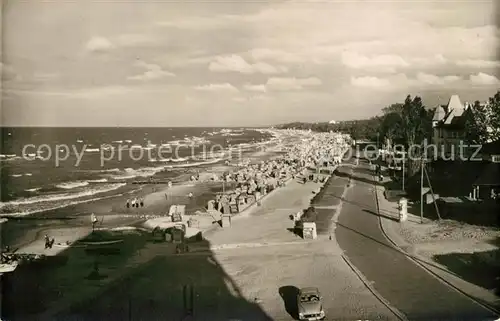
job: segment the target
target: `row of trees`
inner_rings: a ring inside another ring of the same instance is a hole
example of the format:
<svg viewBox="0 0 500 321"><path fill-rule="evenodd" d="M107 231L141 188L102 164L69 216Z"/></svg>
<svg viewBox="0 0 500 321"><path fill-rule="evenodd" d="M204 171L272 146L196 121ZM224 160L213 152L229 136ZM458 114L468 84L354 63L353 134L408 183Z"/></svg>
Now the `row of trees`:
<svg viewBox="0 0 500 321"><path fill-rule="evenodd" d="M280 128L294 128L324 132L331 131L339 131L351 134L354 139L362 138L380 142L389 141L393 144L399 144L407 146L423 143L424 139L431 141L432 137L432 119L436 110L425 107L420 97L408 95L403 103L392 104L382 109L382 115L365 120L346 121L333 124L327 123L293 123L276 126ZM484 105L477 101L466 111L466 117L463 117L465 130L464 140L470 144L479 144L500 139L500 90L494 96L489 98L488 104ZM418 165L416 161L409 161L408 169L410 176L418 170Z"/></svg>

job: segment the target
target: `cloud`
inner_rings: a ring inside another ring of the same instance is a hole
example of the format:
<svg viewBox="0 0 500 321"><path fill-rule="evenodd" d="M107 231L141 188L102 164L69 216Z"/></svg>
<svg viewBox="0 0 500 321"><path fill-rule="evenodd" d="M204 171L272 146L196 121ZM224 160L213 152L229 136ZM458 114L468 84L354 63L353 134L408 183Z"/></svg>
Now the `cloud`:
<svg viewBox="0 0 500 321"><path fill-rule="evenodd" d="M266 85L262 84L258 85L254 85L249 84L245 85L243 87L245 90L259 92L267 92Z"/></svg>
<svg viewBox="0 0 500 321"><path fill-rule="evenodd" d="M400 56L396 55L378 55L370 57L362 55L358 53L354 52L343 52L341 56L341 60L344 65L348 67L356 69L377 68L393 72L395 67L406 67L410 65L407 61Z"/></svg>
<svg viewBox="0 0 500 321"><path fill-rule="evenodd" d="M455 63L459 66L478 68L491 68L500 67L500 61L485 60L479 59L469 59L465 60L460 60Z"/></svg>
<svg viewBox="0 0 500 321"><path fill-rule="evenodd" d="M351 77L351 84L354 86L361 87L378 88L389 87L391 83L388 79L375 77L371 76L365 76L363 77Z"/></svg>
<svg viewBox="0 0 500 321"><path fill-rule="evenodd" d="M495 85L500 84L500 80L496 77L485 73L480 72L478 73L470 76L469 79L472 84L479 85Z"/></svg>
<svg viewBox="0 0 500 321"><path fill-rule="evenodd" d="M215 84L203 85L194 87L196 90L214 92L234 92L232 93L239 92L237 88L232 85L228 83L223 83L219 84Z"/></svg>
<svg viewBox="0 0 500 321"><path fill-rule="evenodd" d="M304 87L317 86L321 85L322 81L319 79L314 77L306 78L283 78L275 77L273 78L269 78L266 84L266 88L279 91L296 90L304 89Z"/></svg>
<svg viewBox="0 0 500 321"><path fill-rule="evenodd" d="M106 38L97 36L93 36L86 44L86 48L88 51L95 52L102 52L110 50L114 48L115 46L113 43Z"/></svg>
<svg viewBox="0 0 500 321"><path fill-rule="evenodd" d="M249 51L250 55L256 60L267 60L278 61L284 63L300 63L306 61L306 58L301 55L302 54L292 53L276 49L264 48L255 48Z"/></svg>
<svg viewBox="0 0 500 321"><path fill-rule="evenodd" d="M467 79L456 75L451 75L439 76L426 73L420 72L414 77L409 77L402 73L393 75L386 77L365 76L361 77L351 77L351 85L358 87L393 90L412 87L413 88L431 89L434 88L466 88L472 85L488 86L500 84L500 80L494 76L488 74L482 73L471 75Z"/></svg>
<svg viewBox="0 0 500 321"><path fill-rule="evenodd" d="M150 44L155 44L157 40L156 38L150 35L142 34L123 34L118 36L117 35L115 42L117 46L124 47L130 47L143 45Z"/></svg>
<svg viewBox="0 0 500 321"><path fill-rule="evenodd" d="M216 72L239 72L245 74L252 74L256 73L269 74L274 74L286 72L287 68L279 66L275 67L269 64L261 62L251 64L244 60L241 56L237 55L231 55L227 56L220 56L215 58L215 61L212 61L209 65L209 70Z"/></svg>
<svg viewBox="0 0 500 321"><path fill-rule="evenodd" d="M417 74L416 79L419 82L423 84L434 85L444 85L453 83L463 79L464 78L454 75L445 76L441 77L431 74L423 73L421 72Z"/></svg>
<svg viewBox="0 0 500 321"><path fill-rule="evenodd" d="M172 77L176 75L172 73L164 70L163 70L161 66L154 64L150 64L140 61L139 61L134 65L138 67L147 69L148 70L143 73L138 75L128 77L127 79L132 80L144 81L149 80L159 79L167 77Z"/></svg>

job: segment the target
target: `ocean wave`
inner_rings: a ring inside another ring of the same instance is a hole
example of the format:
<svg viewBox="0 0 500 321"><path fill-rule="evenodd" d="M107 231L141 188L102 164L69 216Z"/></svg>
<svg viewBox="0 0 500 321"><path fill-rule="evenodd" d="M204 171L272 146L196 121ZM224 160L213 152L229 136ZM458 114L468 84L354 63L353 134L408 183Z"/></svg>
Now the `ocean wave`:
<svg viewBox="0 0 500 321"><path fill-rule="evenodd" d="M36 192L42 189L41 187L39 187L35 188L25 189L26 192Z"/></svg>
<svg viewBox="0 0 500 321"><path fill-rule="evenodd" d="M149 177L155 175L155 174L164 170L164 167L144 167L142 168L135 169L131 168L127 168L122 171L120 175L113 175L109 177L113 179L116 180L124 180L131 179L137 177Z"/></svg>
<svg viewBox="0 0 500 321"><path fill-rule="evenodd" d="M79 170L78 172L95 173L105 173L120 172L120 169L118 168L113 168L111 169L90 170Z"/></svg>
<svg viewBox="0 0 500 321"><path fill-rule="evenodd" d="M62 183L56 185L57 188L66 189L72 189L89 185L89 182L87 181L74 181L70 182L66 182Z"/></svg>
<svg viewBox="0 0 500 321"><path fill-rule="evenodd" d="M84 199L75 201L67 201L62 203L54 204L44 204L43 206L31 207L20 209L14 212L2 213L3 216L10 216L14 217L25 216L33 214L47 211L54 210L74 205L91 202L97 201L101 200L116 197L124 195L122 194L115 194L117 195L112 195L101 197L97 197L88 199Z"/></svg>
<svg viewBox="0 0 500 321"><path fill-rule="evenodd" d="M222 158L217 158L219 159L214 159L201 162L196 162L183 164L171 165L165 167L167 168L178 168L191 167L195 167L205 165L214 164L219 162L223 160Z"/></svg>
<svg viewBox="0 0 500 321"><path fill-rule="evenodd" d="M13 154L3 155L5 154L0 154L0 161L10 161L19 160L23 158L21 157Z"/></svg>
<svg viewBox="0 0 500 321"><path fill-rule="evenodd" d="M16 177L14 178L25 176L32 176L32 173L24 173L22 174L13 174L9 176L14 177Z"/></svg>
<svg viewBox="0 0 500 321"><path fill-rule="evenodd" d="M99 179L85 180L90 183L102 183L107 182L109 181L105 178L100 178L102 179Z"/></svg>
<svg viewBox="0 0 500 321"><path fill-rule="evenodd" d="M183 158L179 157L179 158L170 159L170 161L175 162L184 162L190 160L187 158Z"/></svg>
<svg viewBox="0 0 500 321"><path fill-rule="evenodd" d="M91 196L97 194L111 191L117 189L126 185L126 183L113 183L109 184L95 185L95 187L89 188L76 193L62 193L41 195L25 198L14 200L7 202L0 202L0 210L8 206L19 206L40 203L60 201L69 200Z"/></svg>

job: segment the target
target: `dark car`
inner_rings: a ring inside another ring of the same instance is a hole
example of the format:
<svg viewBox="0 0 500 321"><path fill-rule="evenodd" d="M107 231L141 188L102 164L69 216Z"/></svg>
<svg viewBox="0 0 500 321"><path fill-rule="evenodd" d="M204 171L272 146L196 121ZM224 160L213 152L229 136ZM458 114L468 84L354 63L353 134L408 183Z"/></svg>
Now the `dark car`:
<svg viewBox="0 0 500 321"><path fill-rule="evenodd" d="M318 288L314 287L306 287L299 290L297 301L298 306L299 320L305 320L309 321L316 320L324 320L325 314L322 304L322 298Z"/></svg>

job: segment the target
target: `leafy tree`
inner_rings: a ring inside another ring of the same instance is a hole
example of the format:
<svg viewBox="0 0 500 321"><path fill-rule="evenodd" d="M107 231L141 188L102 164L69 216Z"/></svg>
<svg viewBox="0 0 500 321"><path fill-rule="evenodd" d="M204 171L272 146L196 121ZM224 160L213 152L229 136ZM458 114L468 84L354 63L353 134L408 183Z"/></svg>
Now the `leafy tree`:
<svg viewBox="0 0 500 321"><path fill-rule="evenodd" d="M404 139L402 129L402 104L393 104L389 106L382 109L383 113L379 130L380 135L383 140L388 139L392 145L392 143L403 143Z"/></svg>
<svg viewBox="0 0 500 321"><path fill-rule="evenodd" d="M465 138L468 143L473 144L482 144L487 142L489 137L488 129L490 121L489 112L487 106L481 105L479 101L475 101L474 105L466 111L465 130Z"/></svg>
<svg viewBox="0 0 500 321"><path fill-rule="evenodd" d="M494 96L489 98L489 110L491 114L489 116L489 120L490 118L489 124L491 127L490 137L492 140L496 140L500 139L500 91L497 91L497 92Z"/></svg>

